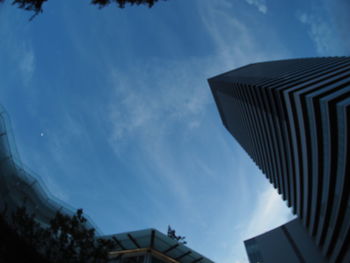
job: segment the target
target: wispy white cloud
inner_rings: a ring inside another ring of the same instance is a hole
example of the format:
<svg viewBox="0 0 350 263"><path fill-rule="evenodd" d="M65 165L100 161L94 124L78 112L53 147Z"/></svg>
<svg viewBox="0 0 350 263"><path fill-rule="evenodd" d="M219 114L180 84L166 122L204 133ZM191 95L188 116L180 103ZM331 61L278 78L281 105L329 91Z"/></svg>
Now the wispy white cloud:
<svg viewBox="0 0 350 263"><path fill-rule="evenodd" d="M349 32L350 18L349 14L350 10L350 1L344 0L339 0L335 1L331 0L325 0L325 6L328 11L331 20L333 25L333 29L336 33L337 38L336 40L340 45L340 50L338 51L338 55L345 55L350 56L350 36Z"/></svg>
<svg viewBox="0 0 350 263"><path fill-rule="evenodd" d="M286 203L281 202L281 197L273 187L270 184L267 189L258 197L258 202L252 210L253 212L251 218L248 222L245 233L244 234L244 238L247 239L263 233L284 224L295 217L292 214L290 209L288 209Z"/></svg>
<svg viewBox="0 0 350 263"><path fill-rule="evenodd" d="M244 0L249 4L255 6L261 13L266 14L268 10L266 3L266 1L264 0Z"/></svg>
<svg viewBox="0 0 350 263"><path fill-rule="evenodd" d="M32 48L28 48L22 47L19 51L19 56L17 57L18 61L19 69L21 73L23 80L24 84L29 84L27 83L31 80L35 70L35 57L34 52Z"/></svg>
<svg viewBox="0 0 350 263"><path fill-rule="evenodd" d="M109 118L112 127L109 140L112 147L118 156L122 156L125 150L129 150L134 146L142 157L142 162L152 170L153 180L164 184L170 193L179 200L183 207L190 209L191 201L190 187L186 182L186 175L182 174L186 166L191 165L191 160L185 161L179 166L174 155L174 144L175 134L173 140L169 140L172 133L185 135L187 133L197 132L204 118L204 114L207 110L207 106L210 102L210 91L206 83L205 72L208 70L200 66L209 64L206 59L199 61L189 59L185 61L154 61L149 65L132 66L132 72L123 73L114 68L111 73L111 82L115 89L113 103L108 106ZM198 79L198 75L203 76Z"/></svg>
<svg viewBox="0 0 350 263"><path fill-rule="evenodd" d="M109 107L109 116L113 126L113 131L111 135L111 140L115 143L122 142L124 138L141 137L146 137L149 139L161 136L166 132L168 128L176 124L181 126L185 129L199 127L203 113L210 102L210 93L209 88L202 88L206 84L205 73L208 70L200 65L208 65L208 59L198 59L198 61L189 58L187 61L154 61L147 65L132 66L132 71L127 73L119 71L116 69L111 70L111 80L115 93L115 100ZM198 74L202 76L202 79L196 77ZM135 76L130 79L130 75ZM146 66L147 72L144 71Z"/></svg>
<svg viewBox="0 0 350 263"><path fill-rule="evenodd" d="M350 55L350 36L348 28L350 21L349 13L350 7L349 1L339 0L334 1L330 0L323 0L316 3L317 5L312 6L311 10L296 11L296 17L299 22L305 25L310 38L313 42L319 55L326 56L331 56Z"/></svg>
<svg viewBox="0 0 350 263"><path fill-rule="evenodd" d="M308 33L310 37L315 44L317 51L320 55L330 54L333 53L335 49L334 44L334 32L331 25L328 20L323 17L318 16L314 14L302 13L297 13L297 19L308 27Z"/></svg>
<svg viewBox="0 0 350 263"><path fill-rule="evenodd" d="M237 225L232 235L235 236L229 246L228 251L230 251L229 259L232 261L242 263L249 263L243 241L269 231L286 223L295 217L292 214L290 210L282 200L275 189L271 185L265 182L264 186L265 190L254 196L253 195L249 201L241 201L245 206L249 207L249 211L244 211L244 218L241 218L240 225Z"/></svg>
<svg viewBox="0 0 350 263"><path fill-rule="evenodd" d="M185 59L159 61L155 59L146 61L136 60L127 67L121 69L116 66L111 67L109 76L111 84L114 88L114 94L107 108L110 125L109 143L119 157L127 150L136 152L137 164L151 170L152 174L148 181L165 189L171 195L175 196L180 208L187 212L186 218L206 224L207 220L201 220L201 216L196 206L198 197L193 195L194 189L191 181L197 181L196 190L200 180L210 180L219 176L217 170L213 169L205 155L210 153L191 151L187 148L180 148L187 138L196 138L196 134L203 133L201 129L205 123L205 133L210 133L211 137L219 136L218 129L223 129L223 126L211 128L212 120L208 121L210 114L215 108L206 79L214 75L245 64L258 61L286 57L287 52L279 46L268 50L261 49L253 28L239 20L230 10L231 5L230 1L207 1L199 0L198 5L200 17L210 39L215 44L215 50L206 57L189 57ZM233 152L225 149L227 157L220 168L220 172L233 178L221 178L230 190L229 193L220 192L228 200L235 200L235 189L240 188L242 195L238 197L242 202L231 201L240 207L252 200L249 196L249 183L245 175L250 173L253 164L228 155ZM235 255L244 253L242 232L247 226L237 229L238 235L232 235L232 239L221 245L235 251ZM228 207L223 205L224 213L220 212L218 223L227 227L233 225L235 215ZM270 201L264 197L265 205L271 206L268 210L277 214L277 200ZM193 167L203 172L202 177L190 172ZM220 262L232 262L235 257L221 257ZM220 137L214 140L223 147L226 143ZM256 203L249 204L253 212ZM271 225L269 220L265 227L265 231ZM218 226L210 226L211 229L222 229ZM239 243L239 253L236 248L233 244ZM241 262L246 262L246 258L242 256ZM219 121L214 123L219 126Z"/></svg>
<svg viewBox="0 0 350 263"><path fill-rule="evenodd" d="M274 43L273 52L271 48L266 49L260 45L257 28L245 20L240 19L229 1L223 0L218 1L199 1L198 6L202 20L212 40L215 44L217 54L216 67L213 67L213 70L219 70L218 73L247 64L266 60L281 59L281 58L290 57L289 51L279 44L278 37L275 36L271 30L264 30L265 36L272 40L271 43Z"/></svg>

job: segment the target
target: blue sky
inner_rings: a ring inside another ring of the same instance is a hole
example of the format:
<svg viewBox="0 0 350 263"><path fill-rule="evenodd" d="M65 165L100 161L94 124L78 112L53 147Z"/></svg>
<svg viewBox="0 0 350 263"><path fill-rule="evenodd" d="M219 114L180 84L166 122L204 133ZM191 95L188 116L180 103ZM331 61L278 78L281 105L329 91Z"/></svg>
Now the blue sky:
<svg viewBox="0 0 350 263"><path fill-rule="evenodd" d="M249 63L267 60L317 56L350 55L350 36L348 32L350 4L347 0L295 1L234 0L170 0L156 4L151 10L145 7L128 7L122 10L112 6L99 10L82 0L70 1L50 0L44 7L44 13L28 23L29 14L13 7L8 3L0 5L0 74L1 78L0 101L10 115L18 152L24 165L43 181L52 194L75 208L83 208L104 234L109 234L153 227L165 232L169 223L179 234L186 236L189 246L215 261L225 263L237 263L248 262L242 241L280 225L292 218L290 211L248 156L223 127L207 83L207 78Z"/></svg>

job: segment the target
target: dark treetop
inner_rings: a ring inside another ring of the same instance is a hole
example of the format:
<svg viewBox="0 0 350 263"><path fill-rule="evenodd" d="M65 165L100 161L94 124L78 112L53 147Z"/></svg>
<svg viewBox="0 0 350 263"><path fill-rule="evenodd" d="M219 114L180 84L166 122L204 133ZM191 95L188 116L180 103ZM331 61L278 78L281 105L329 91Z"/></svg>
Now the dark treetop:
<svg viewBox="0 0 350 263"><path fill-rule="evenodd" d="M96 5L100 8L104 7L112 3L116 3L119 7L120 8L124 8L126 4L134 5L147 5L148 7L152 7L155 3L159 1L160 0L91 0L91 4ZM49 0L13 0L12 5L16 5L20 8L25 10L34 12L33 16L29 19L31 20L38 14L43 12L43 3ZM0 3L4 2L6 0L0 0ZM162 0L165 1L167 0Z"/></svg>

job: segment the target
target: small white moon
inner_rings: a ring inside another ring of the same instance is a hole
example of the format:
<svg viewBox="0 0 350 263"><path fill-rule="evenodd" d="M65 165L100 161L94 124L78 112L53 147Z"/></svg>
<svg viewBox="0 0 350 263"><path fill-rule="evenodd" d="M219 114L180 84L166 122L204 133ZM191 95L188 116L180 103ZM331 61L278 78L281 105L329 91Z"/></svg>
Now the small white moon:
<svg viewBox="0 0 350 263"><path fill-rule="evenodd" d="M44 133L40 133L40 136L43 137L44 135Z"/></svg>

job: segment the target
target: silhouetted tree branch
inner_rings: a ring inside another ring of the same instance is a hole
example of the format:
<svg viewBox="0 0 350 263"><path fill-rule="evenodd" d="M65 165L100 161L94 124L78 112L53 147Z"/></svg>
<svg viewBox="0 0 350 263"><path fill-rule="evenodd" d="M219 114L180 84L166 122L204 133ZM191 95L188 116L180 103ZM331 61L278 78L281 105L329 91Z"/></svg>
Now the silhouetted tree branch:
<svg viewBox="0 0 350 263"><path fill-rule="evenodd" d="M184 242L185 236L178 236L176 235L176 231L170 227L170 226L169 224L168 229L167 236L177 241L182 244L187 244L187 243L185 240Z"/></svg>
<svg viewBox="0 0 350 263"><path fill-rule="evenodd" d="M116 3L117 4L119 8L124 8L126 4L135 5L147 5L148 7L152 7L155 3L159 1L160 0L91 0L91 4L96 5L100 8L107 6L112 3ZM17 7L25 10L34 12L33 16L29 19L31 20L38 14L43 12L43 4L48 0L13 0L12 5L16 5ZM0 0L0 3L2 3L6 0ZM167 0L162 0L165 1Z"/></svg>
<svg viewBox="0 0 350 263"><path fill-rule="evenodd" d="M74 215L70 216L57 212L55 217L50 222L49 227L42 227L35 219L35 214L28 214L25 207L19 207L12 215L9 225L12 230L26 246L30 248L41 256L46 262L55 263L63 263L94 262L98 263L107 262L108 256L108 252L118 247L114 240L95 238L95 229L91 228L87 228L86 223L87 220L84 218L82 209L78 209Z"/></svg>
<svg viewBox="0 0 350 263"><path fill-rule="evenodd" d="M117 4L118 4L119 8L124 8L126 4L134 5L148 5L148 7L152 7L155 3L159 1L160 0L92 0L92 2L91 3L99 6L100 7L104 7L108 5L113 2Z"/></svg>

